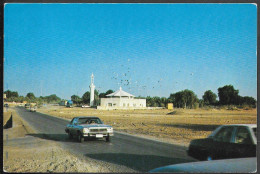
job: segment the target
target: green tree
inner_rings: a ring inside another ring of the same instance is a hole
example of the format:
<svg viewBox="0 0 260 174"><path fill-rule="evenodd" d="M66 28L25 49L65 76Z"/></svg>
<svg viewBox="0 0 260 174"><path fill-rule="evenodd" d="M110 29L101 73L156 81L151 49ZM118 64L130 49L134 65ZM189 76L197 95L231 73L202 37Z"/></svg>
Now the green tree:
<svg viewBox="0 0 260 174"><path fill-rule="evenodd" d="M30 92L28 93L27 93L26 97L30 99L28 100L32 100L35 99L35 95L31 92Z"/></svg>
<svg viewBox="0 0 260 174"><path fill-rule="evenodd" d="M37 98L37 103L38 107L41 107L45 101L41 98L39 98L41 97Z"/></svg>
<svg viewBox="0 0 260 174"><path fill-rule="evenodd" d="M106 91L105 95L106 95L110 94L114 92L114 91L110 89Z"/></svg>
<svg viewBox="0 0 260 174"><path fill-rule="evenodd" d="M204 107L205 104L203 99L199 99L198 104L199 102L199 107Z"/></svg>
<svg viewBox="0 0 260 174"><path fill-rule="evenodd" d="M39 98L40 102L42 102L42 104L45 103L47 103L47 99L45 97L41 96Z"/></svg>
<svg viewBox="0 0 260 174"><path fill-rule="evenodd" d="M147 96L146 99L146 103L148 107L151 107L153 104L153 98L149 96Z"/></svg>
<svg viewBox="0 0 260 174"><path fill-rule="evenodd" d="M99 96L99 98L106 98L106 95L110 94L114 92L114 91L110 89L108 90L104 93L100 93Z"/></svg>
<svg viewBox="0 0 260 174"><path fill-rule="evenodd" d="M16 98L17 101L15 102L23 102L25 100L24 96L20 96Z"/></svg>
<svg viewBox="0 0 260 174"><path fill-rule="evenodd" d="M152 106L155 107L160 107L161 105L161 101L160 97L156 96L154 97L153 98L153 102Z"/></svg>
<svg viewBox="0 0 260 174"><path fill-rule="evenodd" d="M8 90L3 93L6 94L6 97L9 98L13 97L14 98L19 96L18 93L19 92L13 91Z"/></svg>
<svg viewBox="0 0 260 174"><path fill-rule="evenodd" d="M185 107L185 108L189 107L190 108L195 108L196 103L198 103L198 99L194 92L190 90L186 89L183 91L183 99Z"/></svg>
<svg viewBox="0 0 260 174"><path fill-rule="evenodd" d="M246 105L252 107L256 107L256 100L252 97L247 96L243 97L240 96L240 99L239 104L242 105Z"/></svg>
<svg viewBox="0 0 260 174"><path fill-rule="evenodd" d="M146 105L149 107L165 107L168 102L168 99L164 97L161 98L157 96L153 97L147 96L146 99ZM139 98L146 98L144 97L138 96L140 97L136 97Z"/></svg>
<svg viewBox="0 0 260 174"><path fill-rule="evenodd" d="M84 104L89 104L90 102L90 92L88 91L84 93L82 97L82 100Z"/></svg>
<svg viewBox="0 0 260 174"><path fill-rule="evenodd" d="M98 89L97 91L95 88L94 93L94 105L98 106L99 104L100 106L100 101Z"/></svg>
<svg viewBox="0 0 260 174"><path fill-rule="evenodd" d="M239 104L239 98L240 98L238 94L239 92L239 90L235 90L233 86L231 85L226 85L226 86L218 88L219 103L222 105L234 105Z"/></svg>
<svg viewBox="0 0 260 174"><path fill-rule="evenodd" d="M169 100L171 100L177 108L185 108L187 104L187 102L184 98L184 92L182 91L180 91L173 94L170 94Z"/></svg>
<svg viewBox="0 0 260 174"><path fill-rule="evenodd" d="M217 100L216 102L217 95L210 90L208 90L204 92L203 99L205 104L208 105L212 105L216 104Z"/></svg>
<svg viewBox="0 0 260 174"><path fill-rule="evenodd" d="M7 99L11 97L12 97L12 91L8 90L3 92L5 93L3 94L6 94Z"/></svg>
<svg viewBox="0 0 260 174"><path fill-rule="evenodd" d="M166 97L162 97L161 100L161 102L160 106L162 107L166 107L167 103L168 103L168 99Z"/></svg>
<svg viewBox="0 0 260 174"><path fill-rule="evenodd" d="M79 104L81 102L81 98L80 97L76 95L72 95L71 98L71 99L73 102L74 103Z"/></svg>
<svg viewBox="0 0 260 174"><path fill-rule="evenodd" d="M193 91L186 89L185 90L177 92L173 94L170 94L169 100L173 102L175 106L179 107L178 108L182 107L183 108L195 108L195 105L196 107L199 101L197 97Z"/></svg>
<svg viewBox="0 0 260 174"><path fill-rule="evenodd" d="M106 94L104 93L100 93L99 96L99 98L106 98Z"/></svg>
<svg viewBox="0 0 260 174"><path fill-rule="evenodd" d="M51 94L53 95L46 96L45 99L48 103L57 103L61 101L61 98L57 97L56 94Z"/></svg>

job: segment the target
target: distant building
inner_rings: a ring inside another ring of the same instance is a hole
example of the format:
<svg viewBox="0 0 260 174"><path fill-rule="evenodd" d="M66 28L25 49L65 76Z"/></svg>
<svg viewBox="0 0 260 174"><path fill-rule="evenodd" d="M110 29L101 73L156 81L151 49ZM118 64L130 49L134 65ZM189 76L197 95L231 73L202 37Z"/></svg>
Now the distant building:
<svg viewBox="0 0 260 174"><path fill-rule="evenodd" d="M135 96L126 92L122 90L121 86L120 89L113 93L106 95L107 98L101 98L101 101L100 106L97 107L97 109L142 109L146 108L146 99L136 99L134 98Z"/></svg>
<svg viewBox="0 0 260 174"><path fill-rule="evenodd" d="M167 103L167 104L166 108L170 110L174 109L173 108L173 103Z"/></svg>
<svg viewBox="0 0 260 174"><path fill-rule="evenodd" d="M6 99L7 98L5 93L4 95L3 93L3 99Z"/></svg>

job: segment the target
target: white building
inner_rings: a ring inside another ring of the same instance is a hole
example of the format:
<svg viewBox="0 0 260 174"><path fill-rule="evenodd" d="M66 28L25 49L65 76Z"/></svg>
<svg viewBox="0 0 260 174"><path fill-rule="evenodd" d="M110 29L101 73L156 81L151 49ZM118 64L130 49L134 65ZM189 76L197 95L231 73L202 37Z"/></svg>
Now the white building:
<svg viewBox="0 0 260 174"><path fill-rule="evenodd" d="M91 83L89 87L90 89L90 106L94 106L94 92L95 88L94 81L94 76L92 72L91 79Z"/></svg>
<svg viewBox="0 0 260 174"><path fill-rule="evenodd" d="M136 99L134 98L135 96L126 92L122 90L121 86L120 89L113 93L106 95L107 98L101 98L101 101L100 106L97 107L97 109L142 109L146 108L146 99Z"/></svg>

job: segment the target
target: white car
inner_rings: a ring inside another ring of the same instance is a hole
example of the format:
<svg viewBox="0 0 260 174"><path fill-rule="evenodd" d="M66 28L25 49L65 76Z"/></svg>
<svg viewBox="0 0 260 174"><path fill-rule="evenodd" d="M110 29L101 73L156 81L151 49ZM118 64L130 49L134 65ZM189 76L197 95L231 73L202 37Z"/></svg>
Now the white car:
<svg viewBox="0 0 260 174"><path fill-rule="evenodd" d="M73 136L76 136L79 142L83 142L86 138L105 138L108 143L111 139L109 138L114 135L112 126L106 125L97 117L92 116L90 117L82 116L80 117L76 117L71 120L70 124L67 125L65 129L65 132L68 133L69 137L69 138L73 138Z"/></svg>
<svg viewBox="0 0 260 174"><path fill-rule="evenodd" d="M83 105L80 107L85 108L91 107L87 105Z"/></svg>

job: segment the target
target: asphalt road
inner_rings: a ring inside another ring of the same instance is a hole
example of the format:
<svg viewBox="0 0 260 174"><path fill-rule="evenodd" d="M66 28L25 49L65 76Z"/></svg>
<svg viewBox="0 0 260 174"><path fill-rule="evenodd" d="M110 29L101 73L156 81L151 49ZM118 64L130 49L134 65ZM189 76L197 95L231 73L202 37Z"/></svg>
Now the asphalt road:
<svg viewBox="0 0 260 174"><path fill-rule="evenodd" d="M133 136L117 133L116 132L110 143L106 142L103 140L88 140L82 143L77 142L76 139L70 140L65 132L65 127L69 122L69 121L44 114L35 112L30 112L24 108L21 107L16 109L17 113L35 129L37 133L29 135L32 136L55 141L61 143L62 147L67 149L74 154L86 156L93 159L115 164L120 166L124 166L140 172L146 172L152 169L163 166L173 164L189 162L195 161L196 160L186 155L187 148L182 146L174 145Z"/></svg>

